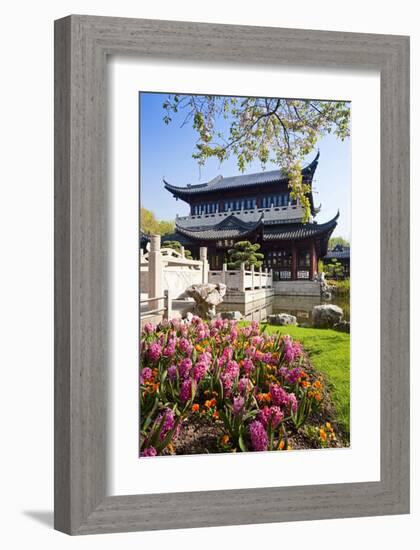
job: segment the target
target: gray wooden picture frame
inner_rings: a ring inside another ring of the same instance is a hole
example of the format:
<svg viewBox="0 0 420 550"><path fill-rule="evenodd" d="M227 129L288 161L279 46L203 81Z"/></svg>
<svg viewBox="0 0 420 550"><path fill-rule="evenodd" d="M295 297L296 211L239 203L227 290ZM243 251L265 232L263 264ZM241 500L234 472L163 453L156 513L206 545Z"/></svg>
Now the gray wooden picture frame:
<svg viewBox="0 0 420 550"><path fill-rule="evenodd" d="M363 34L72 15L55 22L55 528L66 533L79 534L215 526L409 513L409 97L409 37ZM108 195L106 183L106 58L112 54L274 66L286 65L378 69L381 82L381 480L376 482L140 495L109 496L106 485L107 451L107 291Z"/></svg>

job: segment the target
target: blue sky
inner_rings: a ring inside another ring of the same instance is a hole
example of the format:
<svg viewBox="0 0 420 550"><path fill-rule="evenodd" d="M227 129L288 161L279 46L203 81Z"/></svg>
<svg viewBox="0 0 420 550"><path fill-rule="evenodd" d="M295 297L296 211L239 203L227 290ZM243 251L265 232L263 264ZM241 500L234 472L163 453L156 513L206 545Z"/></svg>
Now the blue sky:
<svg viewBox="0 0 420 550"><path fill-rule="evenodd" d="M229 158L221 165L217 159L209 159L204 166L200 167L192 155L197 137L190 124L181 127L183 116L174 117L172 123L166 125L162 120L164 112L161 106L168 94L154 93L140 93L140 161L141 205L153 211L157 218L167 220L174 219L177 214L186 216L189 212L189 206L181 200L176 201L164 187L162 178L175 185L182 186L209 181L219 174L225 177L240 174L234 157ZM318 141L320 157L313 184L314 198L315 205L322 204L322 209L315 219L320 223L328 221L340 210L338 225L333 235L350 239L351 201L351 140L347 139L343 142L331 134ZM261 171L260 162L254 162L247 167L245 174ZM316 154L315 150L306 159L309 163ZM279 168L267 163L266 170Z"/></svg>

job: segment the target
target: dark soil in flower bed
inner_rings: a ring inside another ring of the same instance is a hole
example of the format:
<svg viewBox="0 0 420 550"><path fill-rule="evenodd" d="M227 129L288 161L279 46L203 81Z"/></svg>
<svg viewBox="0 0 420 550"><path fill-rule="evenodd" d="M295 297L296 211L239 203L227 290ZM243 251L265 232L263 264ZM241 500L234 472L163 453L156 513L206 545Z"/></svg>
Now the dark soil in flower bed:
<svg viewBox="0 0 420 550"><path fill-rule="evenodd" d="M223 422L212 420L206 417L201 417L194 415L184 422L179 436L174 444L176 454L202 454L222 452L219 445L219 440L224 434L224 429Z"/></svg>

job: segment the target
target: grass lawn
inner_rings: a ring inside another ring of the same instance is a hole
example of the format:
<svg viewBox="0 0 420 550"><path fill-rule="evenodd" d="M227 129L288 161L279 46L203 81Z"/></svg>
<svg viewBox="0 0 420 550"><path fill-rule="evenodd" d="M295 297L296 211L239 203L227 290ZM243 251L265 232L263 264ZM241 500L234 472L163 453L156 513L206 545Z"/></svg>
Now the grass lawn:
<svg viewBox="0 0 420 550"><path fill-rule="evenodd" d="M283 334L288 334L294 339L300 341L309 355L314 368L325 375L329 384L331 397L337 411L337 422L348 437L350 432L350 335L332 330L295 327L284 327L267 325L267 333L279 332Z"/></svg>

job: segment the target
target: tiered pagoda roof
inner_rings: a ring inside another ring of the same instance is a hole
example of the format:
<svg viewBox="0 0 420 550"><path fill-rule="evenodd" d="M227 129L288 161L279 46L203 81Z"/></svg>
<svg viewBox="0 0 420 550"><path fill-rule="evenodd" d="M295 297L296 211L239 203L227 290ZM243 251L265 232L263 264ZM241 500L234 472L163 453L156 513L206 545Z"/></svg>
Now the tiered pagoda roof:
<svg viewBox="0 0 420 550"><path fill-rule="evenodd" d="M220 175L205 183L199 184L189 184L185 187L176 186L171 184L163 178L164 186L175 197L189 203L198 196L202 196L210 194L217 194L221 192L234 191L245 189L255 191L263 185L288 184L289 179L288 175L284 170L276 169L276 170L257 172L259 173L246 174L228 177L224 177ZM302 176L305 183L312 184L313 177L318 164L319 151L312 162L302 169ZM309 193L312 214L315 215L316 211L313 201L312 193Z"/></svg>
<svg viewBox="0 0 420 550"><path fill-rule="evenodd" d="M244 237L251 234L260 228L264 222L262 213L257 220L253 221L252 220L246 221L242 219L238 214L231 213L227 217L223 217L220 221L215 223L215 218L210 218L210 224L208 219L204 219L202 224L197 219L198 225L189 226L184 219L182 223L178 218L176 221L176 231L194 240L211 240L231 238ZM195 218L200 218L200 215Z"/></svg>
<svg viewBox="0 0 420 550"><path fill-rule="evenodd" d="M237 240L252 237L260 242L270 242L290 240L296 241L308 239L314 239L318 241L323 254L327 253L328 241L337 224L339 213L333 218L325 223L319 224L312 220L306 224L302 222L304 214L303 208L298 204L290 204L286 206L273 206L266 208L256 207L252 208L177 217L175 223L175 234L165 237L169 239L175 239L185 246L201 243L209 243L219 240L233 239ZM201 195L210 193L224 197L228 191L233 193L244 188L251 190L257 195L262 192L260 186L282 184L283 189L288 182L287 175L280 170L270 171L224 178L220 176L206 183L184 187L176 187L165 181L165 187L176 197L189 202ZM312 179L318 163L319 152L314 160L302 170L302 175L305 182L312 184ZM312 216L316 215L319 210L315 209L311 192L307 195L310 199Z"/></svg>

